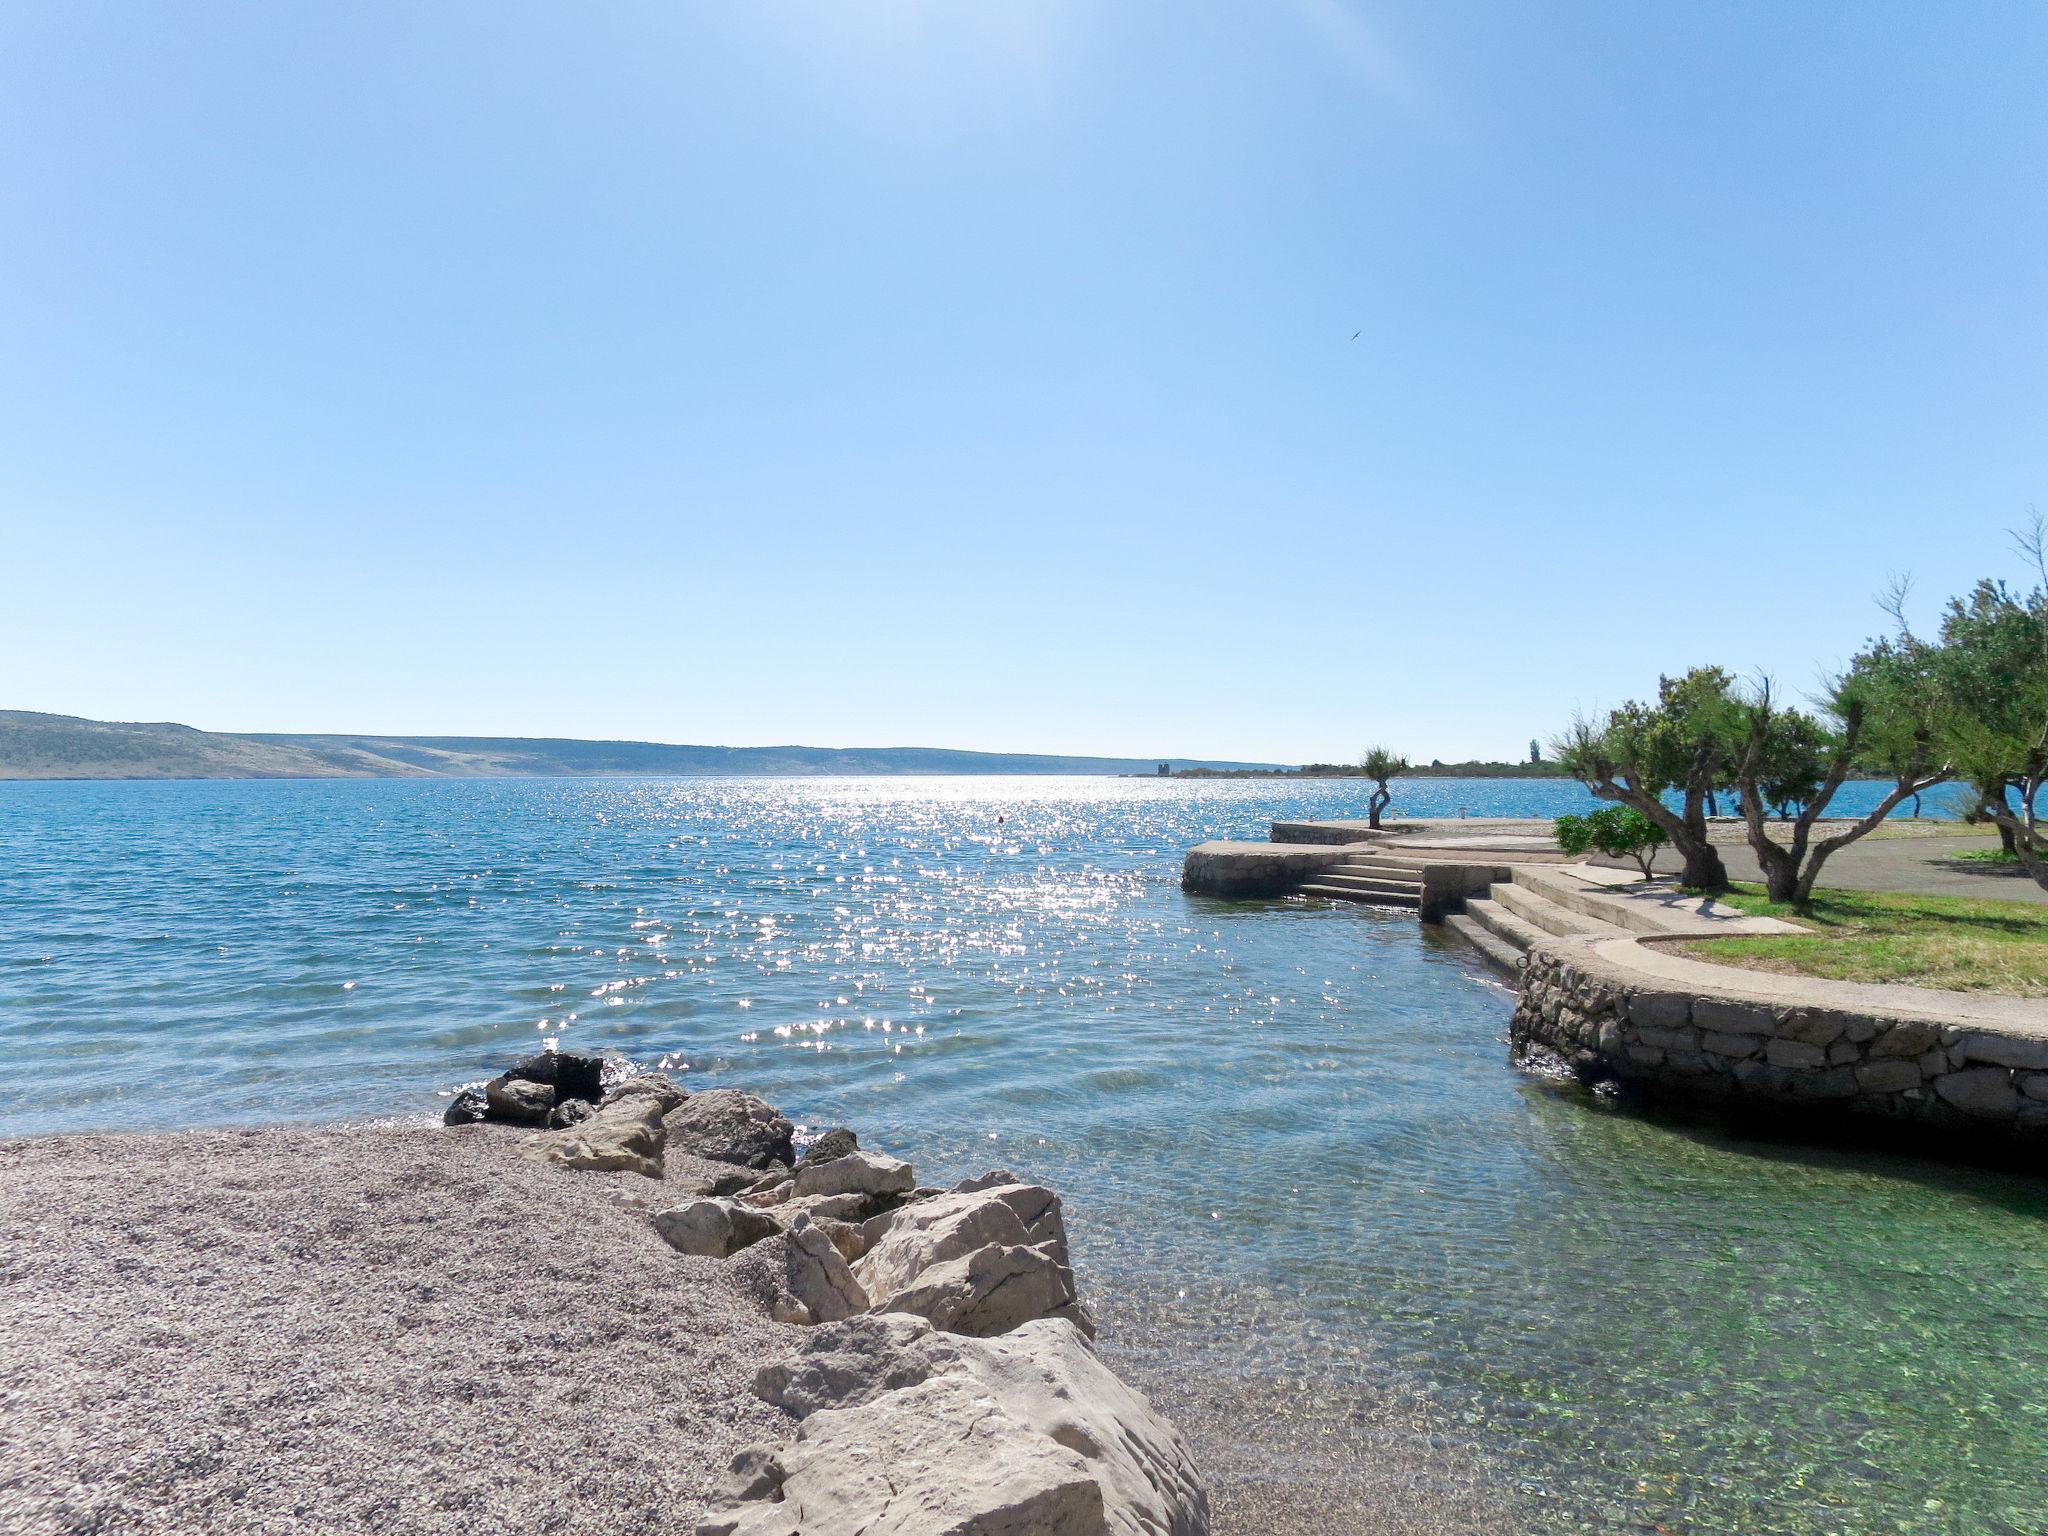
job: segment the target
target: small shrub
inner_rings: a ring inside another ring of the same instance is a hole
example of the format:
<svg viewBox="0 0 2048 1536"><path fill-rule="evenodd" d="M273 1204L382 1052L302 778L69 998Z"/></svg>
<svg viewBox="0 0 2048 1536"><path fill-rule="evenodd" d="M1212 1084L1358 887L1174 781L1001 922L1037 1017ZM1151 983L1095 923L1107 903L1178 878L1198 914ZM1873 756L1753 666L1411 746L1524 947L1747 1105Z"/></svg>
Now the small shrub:
<svg viewBox="0 0 2048 1536"><path fill-rule="evenodd" d="M1650 878L1655 854L1667 841L1662 830L1643 813L1630 807L1608 806L1582 816L1557 817L1554 835L1560 849L1576 857L1592 850L1609 857L1634 859L1646 879Z"/></svg>

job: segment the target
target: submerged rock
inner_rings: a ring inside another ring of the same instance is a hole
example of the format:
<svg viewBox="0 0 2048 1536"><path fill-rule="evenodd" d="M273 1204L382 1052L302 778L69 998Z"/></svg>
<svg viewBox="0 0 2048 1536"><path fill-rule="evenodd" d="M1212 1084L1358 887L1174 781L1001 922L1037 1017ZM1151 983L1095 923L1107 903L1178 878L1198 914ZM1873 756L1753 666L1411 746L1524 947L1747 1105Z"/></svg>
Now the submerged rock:
<svg viewBox="0 0 2048 1536"><path fill-rule="evenodd" d="M793 1163L792 1124L771 1106L754 1095L731 1089L710 1089L692 1095L683 1103L665 1114L669 1139L677 1149L703 1158L760 1169Z"/></svg>
<svg viewBox="0 0 2048 1536"><path fill-rule="evenodd" d="M998 1339L970 1340L936 1332L921 1318L868 1315L819 1328L791 1358L761 1371L755 1392L803 1422L791 1444L750 1449L737 1457L697 1536L854 1536L854 1532L1011 1534L1034 1536L1206 1536L1208 1500L1183 1437L1108 1370L1074 1329L1056 1319L1029 1323Z"/></svg>

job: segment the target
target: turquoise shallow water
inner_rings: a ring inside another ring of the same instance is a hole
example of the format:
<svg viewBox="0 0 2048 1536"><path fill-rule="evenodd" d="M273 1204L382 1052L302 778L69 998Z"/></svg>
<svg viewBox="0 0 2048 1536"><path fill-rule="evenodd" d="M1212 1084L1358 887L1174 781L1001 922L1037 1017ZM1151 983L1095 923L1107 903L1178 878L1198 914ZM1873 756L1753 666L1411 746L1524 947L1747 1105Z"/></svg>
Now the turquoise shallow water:
<svg viewBox="0 0 2048 1536"><path fill-rule="evenodd" d="M1208 835L1261 835L1268 816L1359 814L1358 786L1081 780L897 780L0 785L0 1027L13 1069L0 1086L0 1132L435 1113L441 1092L548 1038L668 1061L703 1081L750 1085L811 1122L848 1122L942 1178L1008 1163L1066 1191L1085 1280L1120 1348L1151 1372L1207 1372L1322 1423L1335 1442L1392 1418L1470 1442L1529 1531L2025 1533L2048 1531L2048 1185L1997 1173L1760 1144L1609 1111L1511 1072L1504 1053L1508 998L1464 955L1395 913L1190 900L1177 887L1181 850ZM1403 799L1408 812L1552 813L1580 802L1569 784L1420 782Z"/></svg>

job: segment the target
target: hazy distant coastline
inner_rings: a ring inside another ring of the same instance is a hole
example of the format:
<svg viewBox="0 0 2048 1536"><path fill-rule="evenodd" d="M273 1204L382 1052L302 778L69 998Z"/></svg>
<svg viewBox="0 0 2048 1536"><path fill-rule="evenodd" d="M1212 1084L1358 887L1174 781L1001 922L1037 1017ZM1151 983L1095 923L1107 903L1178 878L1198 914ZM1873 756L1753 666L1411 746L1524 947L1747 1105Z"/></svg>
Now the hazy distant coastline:
<svg viewBox="0 0 2048 1536"><path fill-rule="evenodd" d="M935 748L732 747L570 739L245 733L210 732L174 723L108 722L26 711L0 711L0 780L64 780L338 778L883 775L946 774L1150 775L1164 759L991 753ZM1232 772L1271 771L1281 765L1172 759L1173 766Z"/></svg>

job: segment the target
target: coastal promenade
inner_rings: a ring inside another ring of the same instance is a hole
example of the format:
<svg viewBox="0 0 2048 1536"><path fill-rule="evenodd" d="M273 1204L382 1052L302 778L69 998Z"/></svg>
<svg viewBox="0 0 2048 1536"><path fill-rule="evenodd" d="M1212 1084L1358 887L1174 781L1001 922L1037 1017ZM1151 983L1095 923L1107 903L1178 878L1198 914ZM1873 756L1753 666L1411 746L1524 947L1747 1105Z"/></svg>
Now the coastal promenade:
<svg viewBox="0 0 2048 1536"><path fill-rule="evenodd" d="M1293 894L1406 907L1465 939L1517 984L1510 1043L1518 1063L1603 1089L1627 1089L1649 1097L1727 1103L1793 1126L1848 1120L1897 1127L1903 1139L1939 1150L2020 1156L2026 1166L2048 1168L2048 1002L2006 995L1773 974L1694 958L1717 939L1801 935L1799 924L1755 915L1607 865L1566 861L1550 842L1547 822L1437 822L1372 829L1359 822L1274 823L1271 843L1211 842L1189 851L1183 885L1192 893L1244 898ZM1877 844L1864 866L1910 867L1930 860L1916 839ZM1949 880L1992 883L1999 894L2020 883L1960 872Z"/></svg>

